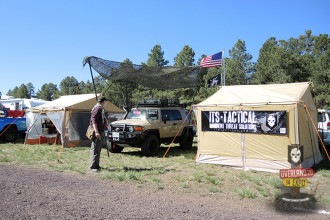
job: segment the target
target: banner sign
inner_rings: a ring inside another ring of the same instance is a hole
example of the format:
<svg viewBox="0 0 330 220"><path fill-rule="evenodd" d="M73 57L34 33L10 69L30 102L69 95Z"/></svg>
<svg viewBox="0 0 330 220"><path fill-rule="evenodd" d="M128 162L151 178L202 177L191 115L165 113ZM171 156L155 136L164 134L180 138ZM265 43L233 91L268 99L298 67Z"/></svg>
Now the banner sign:
<svg viewBox="0 0 330 220"><path fill-rule="evenodd" d="M286 186L297 187L307 187L308 183L308 180L306 179L300 179L290 178L286 178L283 180L283 184Z"/></svg>
<svg viewBox="0 0 330 220"><path fill-rule="evenodd" d="M234 132L245 133L255 133L278 134L287 134L287 120L286 111L202 111L202 131Z"/></svg>
<svg viewBox="0 0 330 220"><path fill-rule="evenodd" d="M306 177L304 178L313 177L315 173L315 171L311 168L301 168L299 169L281 169L280 172L280 177L281 179L290 178L295 178Z"/></svg>

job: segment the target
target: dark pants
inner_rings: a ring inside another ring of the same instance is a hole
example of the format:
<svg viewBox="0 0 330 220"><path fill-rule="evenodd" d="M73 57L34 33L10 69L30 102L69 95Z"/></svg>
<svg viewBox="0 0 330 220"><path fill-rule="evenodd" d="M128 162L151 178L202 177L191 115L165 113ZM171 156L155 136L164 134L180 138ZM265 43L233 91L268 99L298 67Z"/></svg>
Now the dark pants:
<svg viewBox="0 0 330 220"><path fill-rule="evenodd" d="M102 139L99 139L95 138L92 142L91 146L90 161L90 169L98 169L100 166L100 155L102 147L105 145L105 136L104 132L100 132L101 138Z"/></svg>

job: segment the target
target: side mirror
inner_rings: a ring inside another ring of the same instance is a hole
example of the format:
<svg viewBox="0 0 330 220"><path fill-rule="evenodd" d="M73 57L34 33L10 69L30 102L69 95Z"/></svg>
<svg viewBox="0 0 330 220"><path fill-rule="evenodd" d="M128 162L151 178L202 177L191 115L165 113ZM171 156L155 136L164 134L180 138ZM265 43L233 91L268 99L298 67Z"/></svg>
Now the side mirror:
<svg viewBox="0 0 330 220"><path fill-rule="evenodd" d="M167 120L168 122L169 120L169 116L168 115L164 115L162 118L162 119L164 122L165 125Z"/></svg>

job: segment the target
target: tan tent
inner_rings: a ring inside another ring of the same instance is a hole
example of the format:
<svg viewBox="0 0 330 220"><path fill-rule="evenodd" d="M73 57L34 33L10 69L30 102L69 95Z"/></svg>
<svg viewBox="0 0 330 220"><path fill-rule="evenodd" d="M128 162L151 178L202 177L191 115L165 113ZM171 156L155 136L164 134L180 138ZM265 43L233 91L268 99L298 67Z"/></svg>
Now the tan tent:
<svg viewBox="0 0 330 220"><path fill-rule="evenodd" d="M80 95L73 95L63 96L53 101L27 110L26 114L27 124L27 133L25 142L26 144L49 143L53 143L56 137L62 141L64 147L82 146L86 146L90 145L90 142L85 135L86 130L89 124L91 108L97 103L95 94L82 94ZM124 111L108 101L105 107L106 113L113 114L124 113Z"/></svg>
<svg viewBox="0 0 330 220"><path fill-rule="evenodd" d="M303 168L310 167L318 163L322 160L318 145L317 135L309 116L305 106L306 106L315 124L317 124L317 110L313 101L311 91L308 83L293 83L291 84L249 85L229 86L225 86L204 101L194 106L194 110L197 121L198 143L198 150L196 160L199 163L212 163L247 169L252 169L274 171L281 169L290 169L292 161L289 164L291 146L303 146Z"/></svg>

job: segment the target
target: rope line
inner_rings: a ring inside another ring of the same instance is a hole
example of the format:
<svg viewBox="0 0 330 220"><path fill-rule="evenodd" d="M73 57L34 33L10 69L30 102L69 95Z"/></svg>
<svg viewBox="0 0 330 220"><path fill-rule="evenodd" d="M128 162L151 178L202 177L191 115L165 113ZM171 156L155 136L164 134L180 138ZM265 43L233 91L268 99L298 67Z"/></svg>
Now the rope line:
<svg viewBox="0 0 330 220"><path fill-rule="evenodd" d="M316 131L320 141L321 141L321 143L324 149L329 160L330 160L330 158L323 142L319 134L318 130L315 125L310 114L306 105L305 103L304 106L309 116Z"/></svg>
<svg viewBox="0 0 330 220"><path fill-rule="evenodd" d="M174 141L181 130L182 126L183 126L187 119L190 114L191 110L192 112L192 107L191 107L186 117L181 126L176 134L167 150L164 155L162 159L164 159L164 158L168 152L174 142Z"/></svg>
<svg viewBox="0 0 330 220"><path fill-rule="evenodd" d="M4 133L4 132L8 130L11 126L14 122L15 124L15 121L19 118L17 117L10 125L6 127L6 129L0 134L0 138Z"/></svg>
<svg viewBox="0 0 330 220"><path fill-rule="evenodd" d="M56 142L57 142L57 140L59 132L57 130L57 133L53 147L53 151L54 150Z"/></svg>

